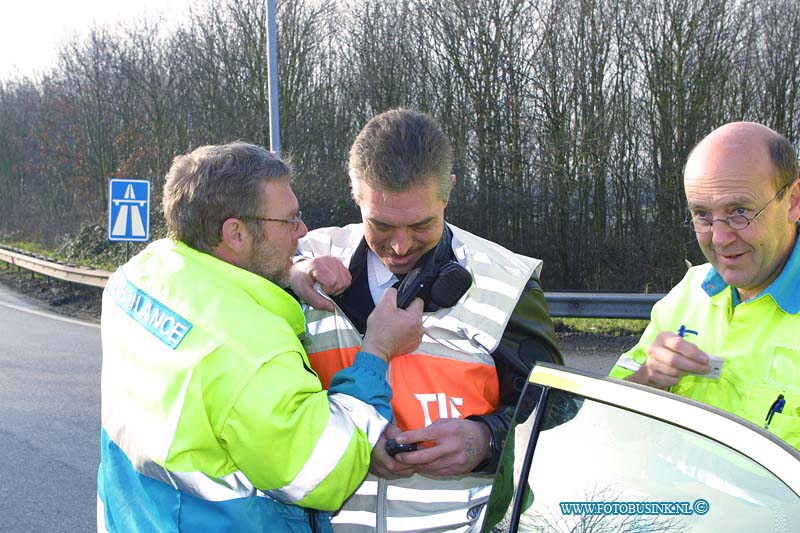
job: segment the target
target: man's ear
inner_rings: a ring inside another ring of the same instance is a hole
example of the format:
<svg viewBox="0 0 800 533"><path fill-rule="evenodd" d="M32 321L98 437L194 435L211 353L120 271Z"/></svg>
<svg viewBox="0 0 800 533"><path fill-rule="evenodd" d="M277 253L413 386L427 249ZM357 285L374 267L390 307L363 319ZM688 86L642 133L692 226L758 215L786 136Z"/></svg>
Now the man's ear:
<svg viewBox="0 0 800 533"><path fill-rule="evenodd" d="M243 253L249 245L251 238L250 234L243 221L233 217L225 220L222 225L221 230L221 245L223 245L233 252L237 254Z"/></svg>
<svg viewBox="0 0 800 533"><path fill-rule="evenodd" d="M790 197L789 223L797 223L800 218L800 178L794 181L789 187L787 191Z"/></svg>

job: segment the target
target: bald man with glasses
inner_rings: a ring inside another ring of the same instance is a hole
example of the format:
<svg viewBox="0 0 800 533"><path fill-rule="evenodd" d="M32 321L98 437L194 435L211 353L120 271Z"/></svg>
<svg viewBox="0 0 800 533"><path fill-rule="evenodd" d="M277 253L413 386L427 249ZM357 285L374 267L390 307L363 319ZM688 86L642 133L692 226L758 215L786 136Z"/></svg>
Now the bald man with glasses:
<svg viewBox="0 0 800 533"><path fill-rule="evenodd" d="M683 176L689 213L684 225L692 229L709 263L691 268L680 283L652 308L651 321L636 346L621 356L609 375L662 389L721 408L762 426L800 450L800 248L797 244L800 197L797 154L787 138L760 124L737 121L718 128L702 140L689 155Z"/></svg>

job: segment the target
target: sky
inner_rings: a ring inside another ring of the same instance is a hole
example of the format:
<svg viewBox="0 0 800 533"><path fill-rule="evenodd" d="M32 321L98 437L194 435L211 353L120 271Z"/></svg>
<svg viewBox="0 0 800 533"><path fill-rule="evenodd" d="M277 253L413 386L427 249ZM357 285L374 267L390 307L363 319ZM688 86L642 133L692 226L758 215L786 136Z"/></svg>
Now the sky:
<svg viewBox="0 0 800 533"><path fill-rule="evenodd" d="M32 76L48 70L55 65L60 44L75 34L84 35L95 25L112 27L118 23L144 17L152 20L162 16L171 24L188 15L190 0L0 0L0 80L18 76Z"/></svg>

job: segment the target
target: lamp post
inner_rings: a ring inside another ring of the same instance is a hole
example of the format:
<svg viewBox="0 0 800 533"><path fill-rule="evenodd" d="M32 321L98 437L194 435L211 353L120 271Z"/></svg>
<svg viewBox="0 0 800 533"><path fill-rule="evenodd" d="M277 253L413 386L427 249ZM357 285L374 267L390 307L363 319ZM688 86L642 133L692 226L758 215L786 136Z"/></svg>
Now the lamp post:
<svg viewBox="0 0 800 533"><path fill-rule="evenodd" d="M277 26L276 17L275 0L267 0L267 43L268 65L268 106L270 125L269 131L270 141L270 150L278 154L280 153L280 144L278 96L278 74L277 51Z"/></svg>

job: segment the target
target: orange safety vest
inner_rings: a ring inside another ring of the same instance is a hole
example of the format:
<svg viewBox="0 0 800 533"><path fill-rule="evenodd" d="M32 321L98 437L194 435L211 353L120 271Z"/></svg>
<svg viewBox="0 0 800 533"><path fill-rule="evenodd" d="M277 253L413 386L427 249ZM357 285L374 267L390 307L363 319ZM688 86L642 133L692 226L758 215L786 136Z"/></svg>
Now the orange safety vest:
<svg viewBox="0 0 800 533"><path fill-rule="evenodd" d="M412 353L395 357L390 361L388 378L393 390L392 406L397 426L403 430L425 427L441 418L461 418L493 412L499 404L499 384L492 353L498 346L511 315L529 279L541 271L541 261L516 254L449 224L452 234L452 248L457 261L469 270L473 278L473 285L456 305L423 316L424 334L420 346ZM442 531L479 527L493 476L472 474L435 478L418 475L398 480L385 480L370 476L334 519L336 529L350 531L387 531L415 529ZM311 363L325 387L339 369L351 365L362 341L361 334L338 307L334 313L306 308L307 334L303 341ZM363 237L363 224L354 224L340 228L324 228L312 231L300 242L299 253L307 258L333 254L347 265Z"/></svg>
<svg viewBox="0 0 800 533"><path fill-rule="evenodd" d="M482 415L495 411L499 402L499 383L493 360L489 357L479 357L473 354L462 354L456 359L439 353L425 353L426 342L416 352L393 358L389 365L389 380L393 393L392 405L396 425L402 430L422 428L441 418L464 418L471 415ZM328 388L333 375L342 369L351 366L361 343L361 336L341 311L337 311L336 318L345 327L337 332L340 340L345 340L342 346L311 352L315 347L315 336L308 336L305 342L312 368L317 372L324 388Z"/></svg>

